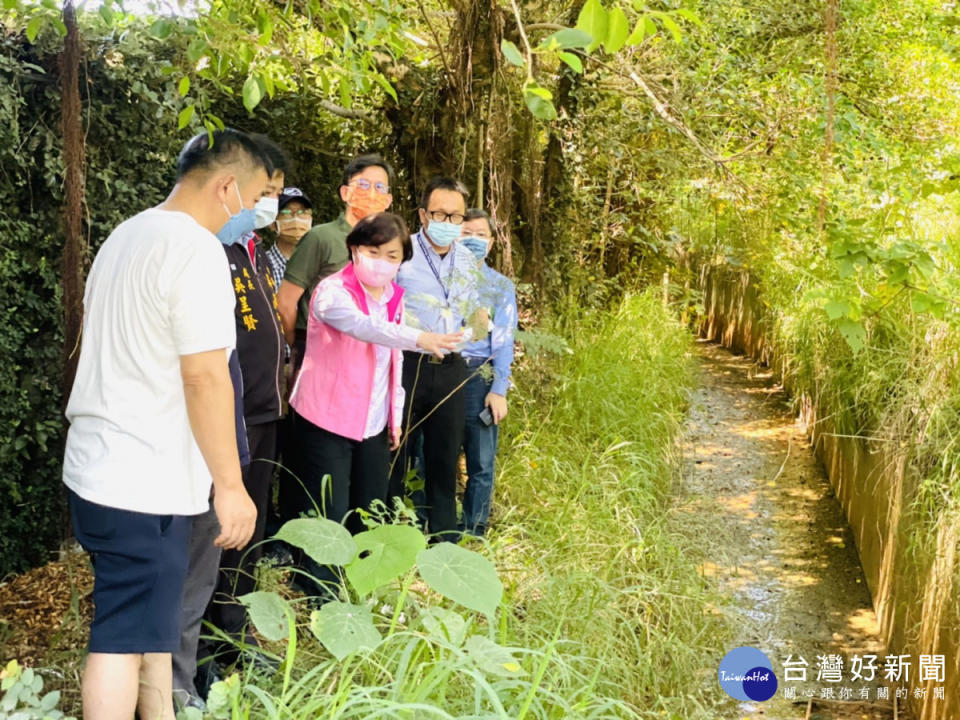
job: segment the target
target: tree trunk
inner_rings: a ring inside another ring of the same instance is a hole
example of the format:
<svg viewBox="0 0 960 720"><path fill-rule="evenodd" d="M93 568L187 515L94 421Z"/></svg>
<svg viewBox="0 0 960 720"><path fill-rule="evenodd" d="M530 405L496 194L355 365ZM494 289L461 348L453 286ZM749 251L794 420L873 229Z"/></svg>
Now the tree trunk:
<svg viewBox="0 0 960 720"><path fill-rule="evenodd" d="M81 57L80 37L73 0L66 0L63 9L63 18L67 31L64 48L60 56L60 70L62 90L62 124L65 173L65 197L64 220L65 240L61 271L64 315L63 400L67 402L75 376L79 354L83 315L83 301L87 243L83 230L85 151L79 87L79 69Z"/></svg>

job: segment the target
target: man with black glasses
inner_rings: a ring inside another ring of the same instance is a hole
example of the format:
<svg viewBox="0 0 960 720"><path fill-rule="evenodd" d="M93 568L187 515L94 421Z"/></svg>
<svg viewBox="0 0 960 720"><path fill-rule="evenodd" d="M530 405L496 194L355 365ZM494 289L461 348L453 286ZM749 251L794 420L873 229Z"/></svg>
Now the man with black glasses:
<svg viewBox="0 0 960 720"><path fill-rule="evenodd" d="M403 420L404 439L395 459L391 483L391 495L402 494L407 473L422 434L423 443L427 526L433 540L458 540L455 492L457 465L464 429L464 385L467 375L466 364L459 352L448 353L442 359L417 351L404 352L403 383L406 397ZM466 211L467 190L460 181L447 177L435 177L427 185L422 196L419 212L421 228L413 237L413 258L402 265L396 281L406 290L405 300L408 324L430 332L457 333L462 331L479 307L477 292L479 277L476 260L468 249L458 243Z"/></svg>

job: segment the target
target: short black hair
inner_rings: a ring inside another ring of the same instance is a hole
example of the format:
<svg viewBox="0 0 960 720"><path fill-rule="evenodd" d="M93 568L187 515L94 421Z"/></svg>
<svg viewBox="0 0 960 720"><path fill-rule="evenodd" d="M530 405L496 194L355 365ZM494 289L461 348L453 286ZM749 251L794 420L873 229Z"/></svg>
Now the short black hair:
<svg viewBox="0 0 960 720"><path fill-rule="evenodd" d="M345 168L343 173L341 186L349 185L352 178L361 173L366 169L370 167L380 167L386 172L390 185L394 185L394 172L392 166L380 154L365 154L357 157L350 161Z"/></svg>
<svg viewBox="0 0 960 720"><path fill-rule="evenodd" d="M273 175L274 166L269 156L251 136L231 128L211 132L200 133L187 142L178 157L177 168L177 181L192 173L208 171L212 169L236 162L243 162L254 169L263 168L269 177Z"/></svg>
<svg viewBox="0 0 960 720"><path fill-rule="evenodd" d="M267 135L258 133L250 136L261 148L264 154L269 158L273 165L273 172L270 173L271 177L275 172L279 171L283 173L285 177L291 174L291 160L285 151L274 141Z"/></svg>
<svg viewBox="0 0 960 720"><path fill-rule="evenodd" d="M434 176L428 182L423 192L420 205L423 209L427 209L431 195L437 190L444 190L458 192L463 196L465 204L469 196L469 192L466 187L461 181L449 176Z"/></svg>
<svg viewBox="0 0 960 720"><path fill-rule="evenodd" d="M348 248L360 246L379 246L398 238L401 242L403 247L403 262L409 261L413 255L412 241L406 224L400 216L389 212L381 212L366 217L358 222L347 236L346 241Z"/></svg>
<svg viewBox="0 0 960 720"><path fill-rule="evenodd" d="M493 221L488 213L482 209L478 208L468 208L464 216L464 222L473 220L482 219L486 220L490 229L492 235L496 235L496 229Z"/></svg>

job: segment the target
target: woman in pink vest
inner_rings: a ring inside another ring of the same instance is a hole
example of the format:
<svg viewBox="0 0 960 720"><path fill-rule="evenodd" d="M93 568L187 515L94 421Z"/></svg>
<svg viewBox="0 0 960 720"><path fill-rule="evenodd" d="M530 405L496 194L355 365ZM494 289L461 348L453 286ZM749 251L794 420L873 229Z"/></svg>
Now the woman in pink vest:
<svg viewBox="0 0 960 720"><path fill-rule="evenodd" d="M463 339L461 333L443 334L424 332L403 324L403 289L393 281L401 263L412 258L411 238L403 219L392 213L378 213L358 222L346 239L353 263L319 283L312 296L304 360L290 399L298 445L297 473L309 497L302 497L301 512L317 507L324 517L345 522L352 533L365 529L356 510L368 508L374 500L387 501L390 451L399 447L404 399L402 383L402 350L424 349L441 357ZM332 577L329 572L307 561L307 571L325 581ZM331 475L324 487L323 476Z"/></svg>

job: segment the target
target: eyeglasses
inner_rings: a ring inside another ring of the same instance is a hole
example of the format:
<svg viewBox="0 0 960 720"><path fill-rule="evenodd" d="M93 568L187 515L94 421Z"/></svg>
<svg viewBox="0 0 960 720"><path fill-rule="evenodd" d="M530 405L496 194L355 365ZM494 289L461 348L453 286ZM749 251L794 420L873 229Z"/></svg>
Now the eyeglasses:
<svg viewBox="0 0 960 720"><path fill-rule="evenodd" d="M364 178L359 178L350 182L348 186L367 191L373 188L380 194L386 195L390 193L390 186L382 182L371 183L370 181Z"/></svg>
<svg viewBox="0 0 960 720"><path fill-rule="evenodd" d="M308 208L304 208L295 210L285 208L280 210L278 214L287 218L294 216L301 216L312 217L312 209Z"/></svg>
<svg viewBox="0 0 960 720"><path fill-rule="evenodd" d="M438 222L446 222L448 221L455 225L461 225L466 217L462 214L458 213L445 213L447 212L436 210L438 211L426 211L427 216L433 221Z"/></svg>

